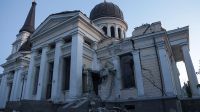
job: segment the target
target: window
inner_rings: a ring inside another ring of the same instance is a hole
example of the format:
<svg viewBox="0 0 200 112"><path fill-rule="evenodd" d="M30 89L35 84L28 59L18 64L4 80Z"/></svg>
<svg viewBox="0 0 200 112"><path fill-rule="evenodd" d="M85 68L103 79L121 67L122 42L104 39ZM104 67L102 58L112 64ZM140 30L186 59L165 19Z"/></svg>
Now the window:
<svg viewBox="0 0 200 112"><path fill-rule="evenodd" d="M9 101L10 99L11 94L12 90L13 82L9 82L8 84L8 88L9 87L7 100ZM12 71L10 72L11 76L13 76L14 78L15 71Z"/></svg>
<svg viewBox="0 0 200 112"><path fill-rule="evenodd" d="M111 32L111 37L115 37L115 30L113 26L110 28Z"/></svg>
<svg viewBox="0 0 200 112"><path fill-rule="evenodd" d="M9 83L8 85L9 87L7 100L9 101L10 99L11 94L12 90L13 83Z"/></svg>
<svg viewBox="0 0 200 112"><path fill-rule="evenodd" d="M64 38L64 43L67 44L72 42L72 36L71 35Z"/></svg>
<svg viewBox="0 0 200 112"><path fill-rule="evenodd" d="M49 45L50 49L51 50L55 49L55 45L56 47L55 43L53 43Z"/></svg>
<svg viewBox="0 0 200 112"><path fill-rule="evenodd" d="M63 79L62 84L62 89L65 90L69 90L70 76L70 66L71 62L69 61L71 61L71 57L68 57L64 58L63 72L63 76L62 81Z"/></svg>
<svg viewBox="0 0 200 112"><path fill-rule="evenodd" d="M37 66L35 72L34 82L33 87L33 95L36 95L37 91L37 88L39 77L40 66Z"/></svg>
<svg viewBox="0 0 200 112"><path fill-rule="evenodd" d="M38 55L41 55L42 53L42 49L40 49L42 48L38 49Z"/></svg>
<svg viewBox="0 0 200 112"><path fill-rule="evenodd" d="M123 38L121 36L121 30L122 29L118 28L118 33L119 39Z"/></svg>
<svg viewBox="0 0 200 112"><path fill-rule="evenodd" d="M52 84L53 74L54 62L50 62L48 66L49 66L48 78L47 82L48 80L47 85L46 98L46 99L50 99L51 98L51 94Z"/></svg>
<svg viewBox="0 0 200 112"><path fill-rule="evenodd" d="M130 53L128 54L127 54L120 56L120 62L121 68L122 80L123 88L128 88L135 87L134 71L133 62L133 58L131 53Z"/></svg>
<svg viewBox="0 0 200 112"><path fill-rule="evenodd" d="M107 27L104 26L102 29L105 35L107 35Z"/></svg>

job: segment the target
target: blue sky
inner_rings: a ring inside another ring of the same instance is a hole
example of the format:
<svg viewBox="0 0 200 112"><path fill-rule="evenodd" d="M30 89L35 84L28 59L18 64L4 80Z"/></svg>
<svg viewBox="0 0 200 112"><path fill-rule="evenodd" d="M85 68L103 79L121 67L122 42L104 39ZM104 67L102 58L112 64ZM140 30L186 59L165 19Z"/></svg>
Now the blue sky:
<svg viewBox="0 0 200 112"><path fill-rule="evenodd" d="M162 21L162 25L165 29L170 30L180 27L190 25L190 51L196 72L198 70L200 57L199 47L200 41L200 0L106 0L112 2L116 4L120 7L124 14L125 20L127 23L129 28L126 36L131 36L131 33L135 27L139 26L146 23L150 23L158 21ZM0 64L4 63L6 59L11 52L11 45L14 41L18 33L24 22L30 8L31 4L31 0L1 0L0 9L0 26L1 24L0 31ZM64 11L69 10L80 10L88 16L93 7L97 4L104 1L102 0L43 0L36 0L37 4L36 9L36 27L50 14ZM178 64L179 66L182 77L182 81L187 79L184 72L184 68L183 64ZM0 74L4 70L0 67Z"/></svg>

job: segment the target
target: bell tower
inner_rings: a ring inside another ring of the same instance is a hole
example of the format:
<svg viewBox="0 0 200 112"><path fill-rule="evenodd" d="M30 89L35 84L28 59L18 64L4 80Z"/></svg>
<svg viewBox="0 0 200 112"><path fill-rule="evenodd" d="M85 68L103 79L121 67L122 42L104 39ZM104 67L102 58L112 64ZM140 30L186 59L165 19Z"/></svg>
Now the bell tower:
<svg viewBox="0 0 200 112"><path fill-rule="evenodd" d="M33 0L32 5L26 19L24 24L17 35L17 39L15 41L12 45L13 46L12 50L12 54L13 54L19 51L19 50L23 43L24 45L25 41L26 43L29 37L35 30L35 14L36 2L34 1Z"/></svg>

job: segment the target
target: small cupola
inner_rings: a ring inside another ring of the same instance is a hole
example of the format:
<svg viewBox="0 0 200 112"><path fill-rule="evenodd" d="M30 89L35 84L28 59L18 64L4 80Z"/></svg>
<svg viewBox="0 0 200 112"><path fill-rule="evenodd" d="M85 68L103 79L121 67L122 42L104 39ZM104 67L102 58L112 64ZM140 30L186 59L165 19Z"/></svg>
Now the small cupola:
<svg viewBox="0 0 200 112"><path fill-rule="evenodd" d="M128 28L128 27L124 19L123 13L119 7L113 3L104 1L104 2L97 4L92 10L90 14L90 20L101 29L103 33L109 37L121 39L126 37L126 32Z"/></svg>

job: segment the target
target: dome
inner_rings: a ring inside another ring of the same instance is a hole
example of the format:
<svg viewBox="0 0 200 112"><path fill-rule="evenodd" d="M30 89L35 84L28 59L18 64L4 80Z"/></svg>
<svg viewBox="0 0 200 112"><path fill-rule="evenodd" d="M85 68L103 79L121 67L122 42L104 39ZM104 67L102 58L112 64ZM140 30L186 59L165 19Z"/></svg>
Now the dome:
<svg viewBox="0 0 200 112"><path fill-rule="evenodd" d="M93 20L103 17L114 17L124 20L123 14L119 7L116 5L110 2L102 2L104 3L97 4L92 10L90 14L90 19Z"/></svg>

